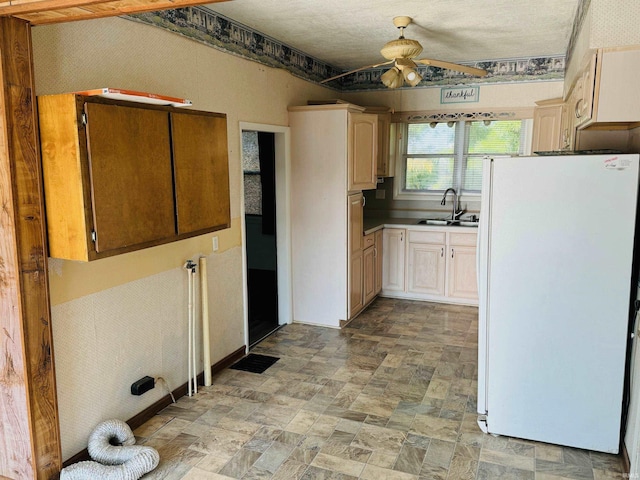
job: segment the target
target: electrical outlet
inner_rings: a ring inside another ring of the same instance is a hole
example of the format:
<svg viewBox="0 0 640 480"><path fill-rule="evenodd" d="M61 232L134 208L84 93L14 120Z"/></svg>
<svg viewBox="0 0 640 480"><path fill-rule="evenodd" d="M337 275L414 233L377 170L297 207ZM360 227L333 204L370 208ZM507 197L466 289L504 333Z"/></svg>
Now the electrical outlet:
<svg viewBox="0 0 640 480"><path fill-rule="evenodd" d="M213 236L212 238L213 252L218 251L219 247L218 240L218 236Z"/></svg>

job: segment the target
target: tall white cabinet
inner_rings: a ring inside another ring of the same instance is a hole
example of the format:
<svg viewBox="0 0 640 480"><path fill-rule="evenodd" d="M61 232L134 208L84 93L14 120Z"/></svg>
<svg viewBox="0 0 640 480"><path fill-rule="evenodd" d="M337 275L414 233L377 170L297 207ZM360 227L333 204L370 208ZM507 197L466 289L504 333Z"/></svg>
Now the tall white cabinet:
<svg viewBox="0 0 640 480"><path fill-rule="evenodd" d="M348 104L337 104L289 107L289 120L291 131L291 223L293 298L293 320L305 323L339 327L359 313L365 305L362 211L363 205L362 190L375 188L378 141L378 115L363 113L364 108Z"/></svg>

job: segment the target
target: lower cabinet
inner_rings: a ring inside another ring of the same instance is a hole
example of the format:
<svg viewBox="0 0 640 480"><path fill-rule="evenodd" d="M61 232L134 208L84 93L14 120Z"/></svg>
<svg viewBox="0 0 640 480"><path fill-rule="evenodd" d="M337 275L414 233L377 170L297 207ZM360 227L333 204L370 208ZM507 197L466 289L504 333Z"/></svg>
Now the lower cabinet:
<svg viewBox="0 0 640 480"><path fill-rule="evenodd" d="M406 229L392 228L383 228L383 243L384 247L382 257L382 293L397 292L403 292L405 289L405 243Z"/></svg>
<svg viewBox="0 0 640 480"><path fill-rule="evenodd" d="M446 262L445 258L446 238L446 232L422 231L408 231L408 255L407 264L408 280L407 291L416 293L440 296L445 296L445 284Z"/></svg>
<svg viewBox="0 0 640 480"><path fill-rule="evenodd" d="M352 255L351 271L352 275L351 280L351 305L357 307L350 310L350 317L352 317L373 300L378 293L380 293L382 286L382 229L373 233L363 236L363 249L360 255ZM360 285L361 289L357 292L353 285Z"/></svg>
<svg viewBox="0 0 640 480"><path fill-rule="evenodd" d="M349 273L348 271L349 285L348 317L351 319L361 311L364 305L363 286L363 272L364 274L363 262L363 196L361 192L348 195L348 245Z"/></svg>
<svg viewBox="0 0 640 480"><path fill-rule="evenodd" d="M364 305L368 304L376 295L375 286L375 247L372 245L364 250L363 255L363 287Z"/></svg>
<svg viewBox="0 0 640 480"><path fill-rule="evenodd" d="M376 295L380 293L382 289L383 256L383 230L377 230L374 235L374 250L375 272L374 290Z"/></svg>
<svg viewBox="0 0 640 480"><path fill-rule="evenodd" d="M349 317L350 319L354 317L361 311L364 306L363 283L363 277L364 269L363 260L364 256L361 250L359 253L351 256L350 263L350 286L349 309Z"/></svg>
<svg viewBox="0 0 640 480"><path fill-rule="evenodd" d="M415 230L409 229L385 229L384 234L386 240L383 273L383 295L392 297L420 299L453 303L477 305L478 297L476 275L476 232L459 232L460 227L450 227L446 229ZM406 234L407 241L405 246L403 239Z"/></svg>

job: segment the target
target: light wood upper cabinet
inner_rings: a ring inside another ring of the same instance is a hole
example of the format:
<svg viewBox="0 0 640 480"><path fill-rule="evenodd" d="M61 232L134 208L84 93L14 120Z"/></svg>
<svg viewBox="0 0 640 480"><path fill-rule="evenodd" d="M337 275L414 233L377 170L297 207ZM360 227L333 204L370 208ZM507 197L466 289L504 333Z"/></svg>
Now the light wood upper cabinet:
<svg viewBox="0 0 640 480"><path fill-rule="evenodd" d="M583 129L610 124L625 125L632 129L640 119L640 97L637 93L638 75L640 68L640 49L636 46L600 49L588 53L582 61L582 65L572 81L565 99L574 121L574 125L579 129Z"/></svg>
<svg viewBox="0 0 640 480"><path fill-rule="evenodd" d="M366 107L365 112L377 115L378 126L377 130L378 136L378 143L376 165L376 177L390 177L394 176L393 167L390 154L390 140L391 118L390 108L386 107Z"/></svg>
<svg viewBox="0 0 640 480"><path fill-rule="evenodd" d="M348 191L376 189L376 172L378 145L378 122L377 115L373 114L357 113L349 113L348 122Z"/></svg>
<svg viewBox="0 0 640 480"><path fill-rule="evenodd" d="M205 231L215 227L229 228L230 216L229 171L228 162L226 117L219 115L196 115L173 112L171 116L172 144L174 164L177 216L177 231L179 235L192 232Z"/></svg>
<svg viewBox="0 0 640 480"><path fill-rule="evenodd" d="M534 110L533 125L532 152L561 150L562 145L561 141L562 137L562 125L563 100L560 98L544 101L536 102L537 105Z"/></svg>
<svg viewBox="0 0 640 480"><path fill-rule="evenodd" d="M170 107L151 106L69 94L38 97L44 187L48 229L49 256L58 258L88 261L176 240L226 227L230 224L229 204L226 120L225 115L193 111L183 114Z"/></svg>

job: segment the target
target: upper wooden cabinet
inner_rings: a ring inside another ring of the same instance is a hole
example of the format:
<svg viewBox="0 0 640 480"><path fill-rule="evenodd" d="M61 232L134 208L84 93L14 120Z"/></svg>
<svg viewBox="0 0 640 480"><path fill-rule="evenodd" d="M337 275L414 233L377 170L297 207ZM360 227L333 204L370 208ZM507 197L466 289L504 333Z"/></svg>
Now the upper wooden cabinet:
<svg viewBox="0 0 640 480"><path fill-rule="evenodd" d="M116 101L70 94L38 97L43 171L50 257L87 261L164 243L226 227L230 225L226 121L225 115Z"/></svg>
<svg viewBox="0 0 640 480"><path fill-rule="evenodd" d="M390 141L391 119L391 114L388 107L366 107L365 113L371 113L377 115L378 129L378 144L376 160L376 177L390 177L394 176L393 167L390 155Z"/></svg>
<svg viewBox="0 0 640 480"><path fill-rule="evenodd" d="M599 49L595 52L590 52L584 57L581 67L573 79L565 99L574 121L575 126L579 129L594 127L598 128L611 124L633 128L640 120L640 97L637 93L637 73L640 68L640 47L620 47L616 48Z"/></svg>
<svg viewBox="0 0 640 480"><path fill-rule="evenodd" d="M563 112L563 100L560 98L537 102L534 110L533 125L532 152L543 151L551 151L560 150L562 145L561 138L562 110Z"/></svg>
<svg viewBox="0 0 640 480"><path fill-rule="evenodd" d="M177 216L177 231L179 235L208 230L212 227L228 227L230 214L229 195L229 170L227 158L227 139L226 116L212 115L199 115L177 112L171 112L171 125Z"/></svg>
<svg viewBox="0 0 640 480"><path fill-rule="evenodd" d="M376 169L378 154L378 120L377 115L362 113L349 113L348 120L348 173L349 191L358 191L372 189L376 189Z"/></svg>

